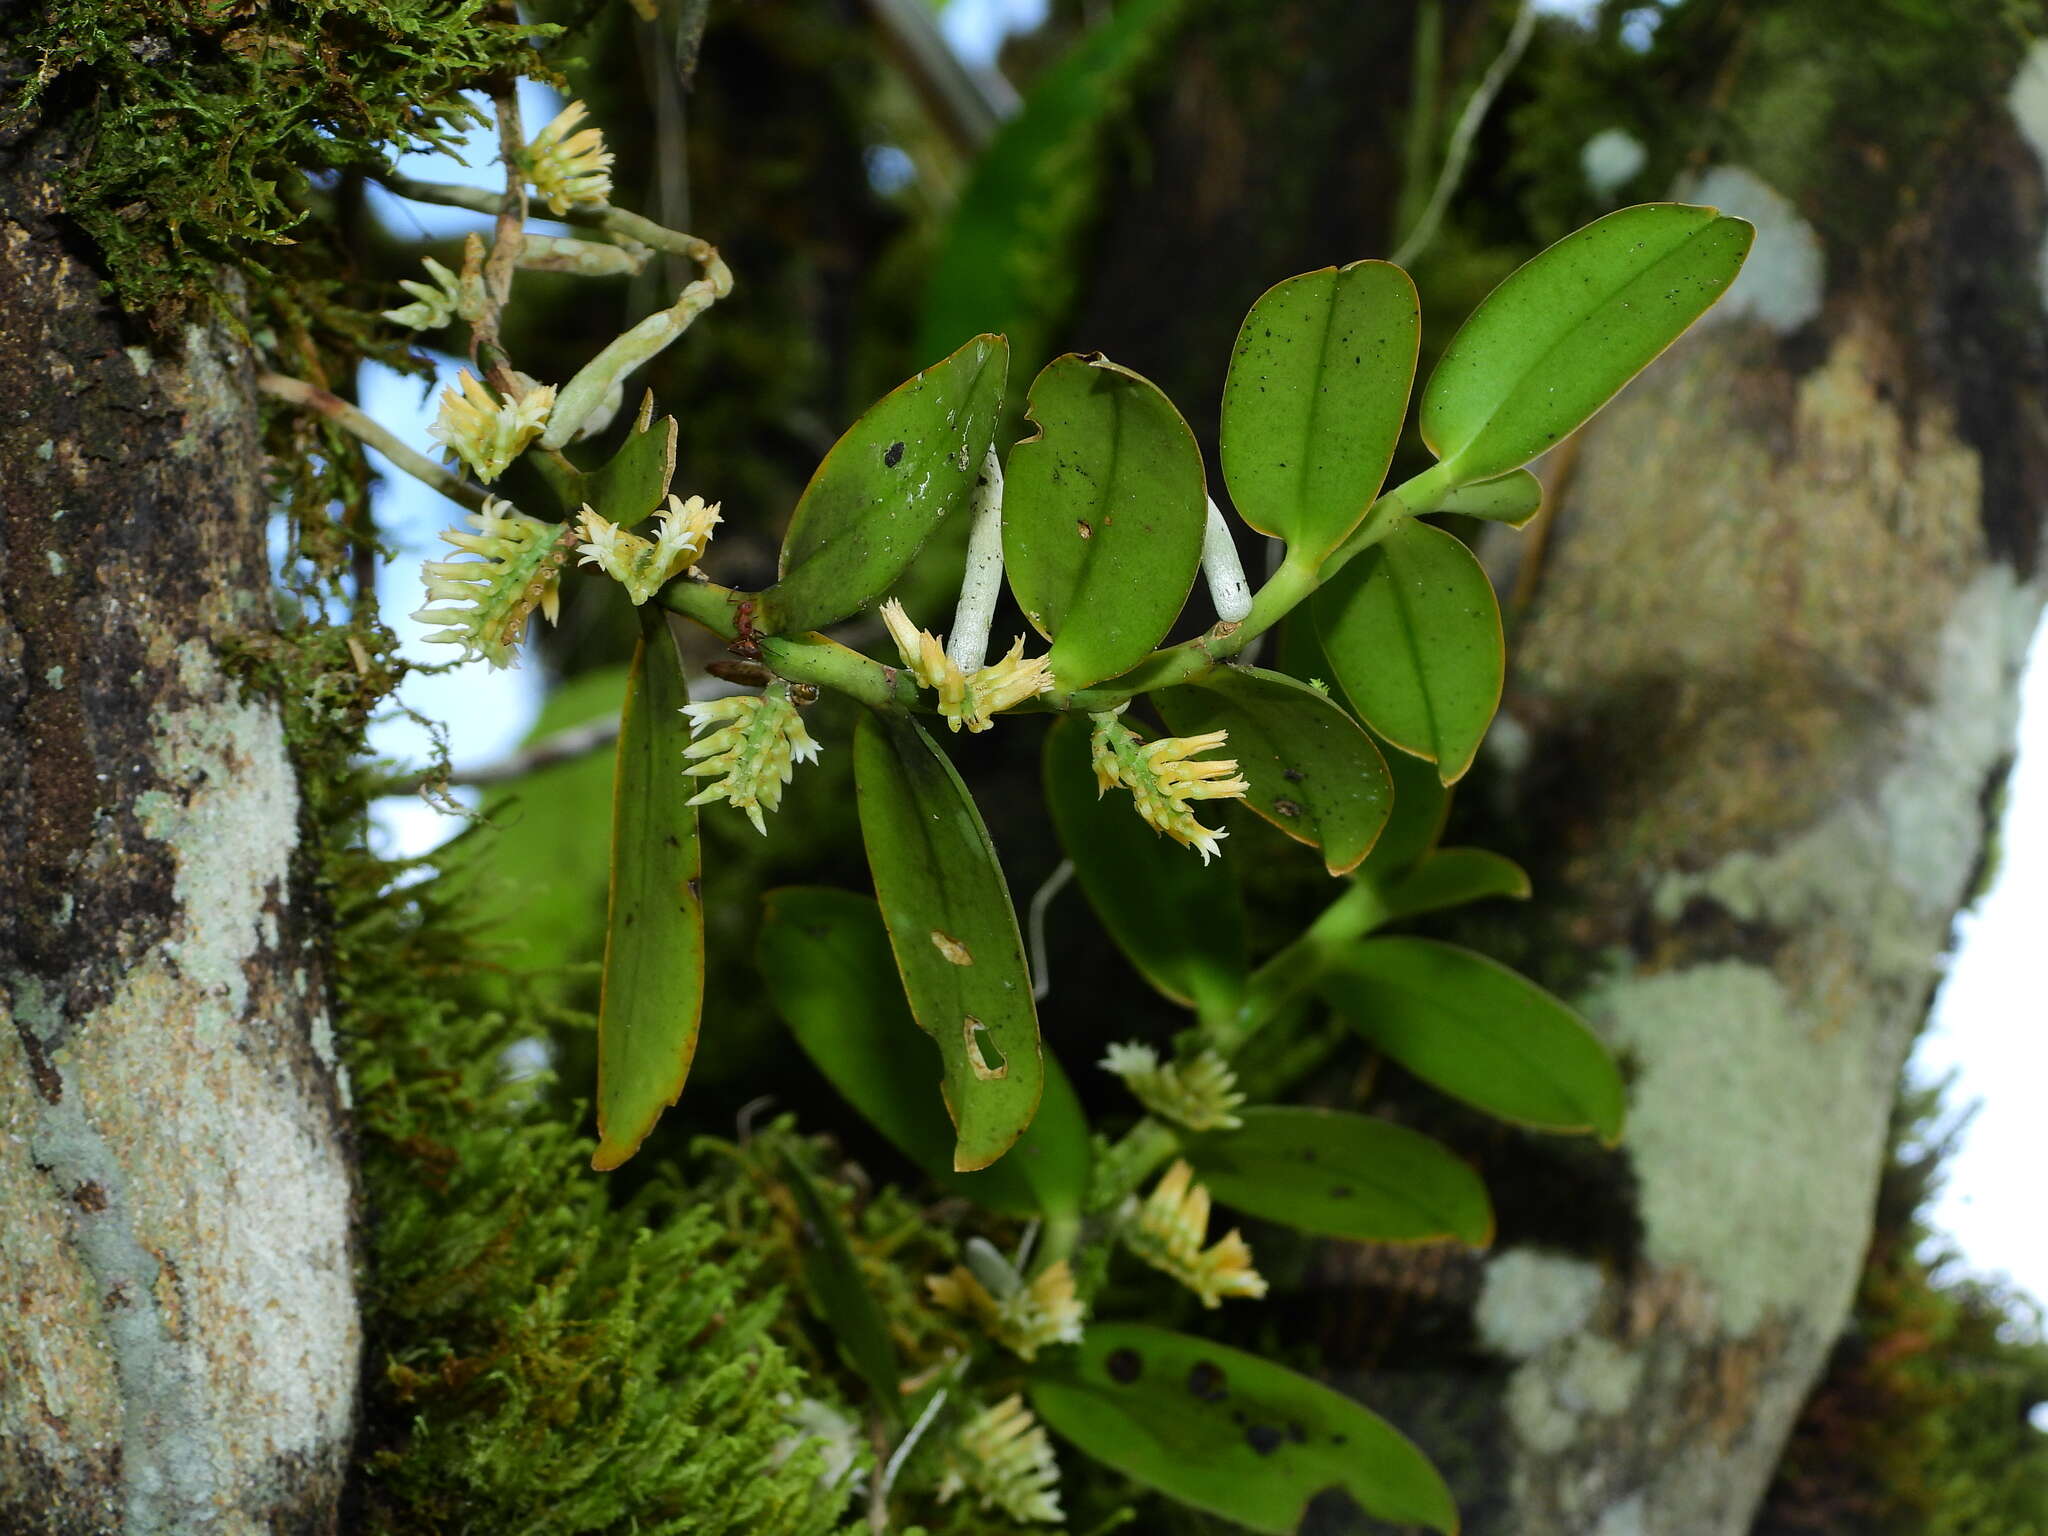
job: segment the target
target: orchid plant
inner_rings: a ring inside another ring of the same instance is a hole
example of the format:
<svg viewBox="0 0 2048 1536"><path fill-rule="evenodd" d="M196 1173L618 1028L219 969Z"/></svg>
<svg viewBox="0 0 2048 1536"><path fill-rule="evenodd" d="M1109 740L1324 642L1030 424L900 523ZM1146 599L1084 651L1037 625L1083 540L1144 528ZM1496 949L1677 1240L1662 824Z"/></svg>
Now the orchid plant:
<svg viewBox="0 0 2048 1536"><path fill-rule="evenodd" d="M1451 1497L1422 1453L1362 1406L1280 1366L1197 1337L1091 1312L1112 1255L1123 1252L1213 1307L1251 1303L1268 1291L1241 1227L1215 1234L1214 1206L1340 1240L1488 1242L1493 1216L1478 1175L1437 1142L1374 1115L1252 1102L1235 1070L1278 1018L1322 1006L1431 1087L1528 1128L1619 1137L1624 1093L1614 1062L1583 1022L1533 984L1465 949L1379 929L1470 900L1528 894L1521 870L1482 850L1437 847L1449 789L1474 762L1505 676L1500 612L1484 569L1434 513L1525 525L1542 504L1531 462L1577 428L1708 308L1737 275L1752 231L1709 208L1664 203L1623 209L1564 239L1505 280L1450 341L1419 399L1419 435L1435 463L1389 490L1383 486L1409 415L1421 316L1409 276L1376 259L1287 278L1257 300L1239 333L1221 403L1220 487L1177 408L1145 378L1098 355L1056 358L1028 386L1029 436L1001 442L1009 356L1004 337L975 336L869 408L827 454L789 517L774 585L740 592L706 575L722 507L673 492L677 425L645 403L609 462L586 468L570 450L610 425L629 377L732 288L715 248L611 204L610 152L577 103L523 144L510 96L499 100L505 193L389 179L400 194L495 215L493 239L471 236L461 273L432 262L385 319L423 332L466 323L474 367L441 397L436 466L331 394L273 375L271 392L329 415L470 511L444 538L465 558L428 562L423 618L466 657L510 666L534 613L553 620L564 579L609 582L642 616L621 722L599 1044L596 1169L618 1168L685 1088L704 1002L699 808L723 804L763 832L802 763L850 750L874 893L785 888L766 899L761 974L798 1043L855 1110L987 1222L1027 1222L1024 1247L1008 1257L967 1221L960 1265L928 1277L923 1303L968 1331L969 1342L909 1369L834 1212L794 1161L772 1174L794 1193L809 1297L868 1396L870 1525L889 1530L898 1492L916 1485L1023 1525L1061 1520L1057 1463L1047 1431L1145 1485L1259 1531L1293 1531L1310 1497L1337 1485L1379 1519L1455 1530ZM1100 923L1144 978L1191 1016L1174 1045L1111 1043L1101 1065L1129 1090L1131 1115L1114 1141L1091 1131L1068 1077L1040 1040L1036 989L1006 881L972 793L931 730L1033 729L1051 716L1043 762L1049 816ZM516 371L497 337L515 271L634 272L657 250L689 257L701 275L557 389ZM1305 932L1254 967L1239 899L1220 865L1234 807L1311 849L1337 894ZM941 524L970 523L958 603L941 637L892 596ZM691 701L669 617L706 628L766 680L757 691ZM1252 664L1257 646L1285 619L1328 680ZM823 689L863 706L851 742L818 742L804 714ZM1278 555L1255 590L1216 492ZM1005 580L1032 631L989 660L991 620ZM825 631L877 610L894 654L865 655ZM521 506L487 491L518 461L549 505ZM523 228L530 196L589 237L545 238ZM1200 573L1212 617L1170 645Z"/></svg>

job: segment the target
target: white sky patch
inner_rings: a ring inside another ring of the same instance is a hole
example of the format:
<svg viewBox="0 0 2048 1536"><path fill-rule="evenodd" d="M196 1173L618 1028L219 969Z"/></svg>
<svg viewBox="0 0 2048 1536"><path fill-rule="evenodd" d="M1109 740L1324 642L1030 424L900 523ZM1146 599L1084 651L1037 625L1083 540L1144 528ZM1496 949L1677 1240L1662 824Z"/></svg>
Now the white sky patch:
<svg viewBox="0 0 2048 1536"><path fill-rule="evenodd" d="M957 55L971 67L993 68L1004 41L1013 34L1034 29L1046 19L1049 0L947 0L939 16L939 28Z"/></svg>

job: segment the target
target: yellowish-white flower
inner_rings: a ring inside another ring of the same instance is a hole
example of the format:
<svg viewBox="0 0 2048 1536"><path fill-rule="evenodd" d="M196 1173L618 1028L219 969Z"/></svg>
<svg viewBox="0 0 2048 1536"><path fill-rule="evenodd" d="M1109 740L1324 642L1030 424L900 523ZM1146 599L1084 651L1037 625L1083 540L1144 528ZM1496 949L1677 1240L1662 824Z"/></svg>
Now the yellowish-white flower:
<svg viewBox="0 0 2048 1536"><path fill-rule="evenodd" d="M1167 737L1145 744L1118 718L1127 706L1093 715L1092 756L1099 795L1118 785L1131 792L1140 815L1155 830L1199 852L1205 865L1219 851L1218 844L1228 833L1200 824L1190 808L1191 801L1242 797L1250 788L1234 759L1197 759L1197 754L1226 746L1227 731L1217 730L1189 737Z"/></svg>
<svg viewBox="0 0 2048 1536"><path fill-rule="evenodd" d="M1013 1276L1005 1294L998 1295L967 1266L956 1266L949 1274L927 1276L926 1286L936 1304L973 1320L990 1338L1026 1361L1034 1360L1040 1349L1055 1343L1075 1343L1081 1340L1084 1310L1075 1290L1074 1276L1066 1259L1051 1264L1027 1284Z"/></svg>
<svg viewBox="0 0 2048 1536"><path fill-rule="evenodd" d="M1150 1113L1194 1132L1236 1129L1243 1123L1233 1112L1245 1101L1245 1094L1236 1091L1235 1073L1218 1053L1208 1048L1188 1064L1162 1063L1154 1048L1136 1042L1110 1045L1100 1067L1119 1077Z"/></svg>
<svg viewBox="0 0 2048 1536"><path fill-rule="evenodd" d="M573 204L604 204L612 193L611 169L615 155L605 147L601 131L595 127L576 129L588 113L582 101L572 101L538 133L525 150L524 171L539 197L556 216L566 213Z"/></svg>
<svg viewBox="0 0 2048 1536"><path fill-rule="evenodd" d="M382 318L418 331L434 330L448 325L458 311L461 297L458 279L454 273L431 257L425 257L422 263L433 280L431 284L408 279L400 279L398 285L414 298L414 303L382 312Z"/></svg>
<svg viewBox="0 0 2048 1536"><path fill-rule="evenodd" d="M763 695L740 695L683 706L694 736L699 737L685 748L685 756L692 760L686 775L717 779L686 802L692 806L722 799L744 812L756 830L765 836L764 813L776 810L795 763L815 761L822 749L808 732L784 684L774 684Z"/></svg>
<svg viewBox="0 0 2048 1536"><path fill-rule="evenodd" d="M879 610L905 666L922 686L934 690L940 713L952 731L982 732L992 727L993 716L1053 687L1048 657L1024 658L1024 638L1017 637L1009 651L1000 659L967 675L945 652L943 639L913 625L899 601L891 599Z"/></svg>
<svg viewBox="0 0 2048 1536"><path fill-rule="evenodd" d="M1267 1293L1267 1282L1254 1270L1250 1248L1236 1228L1205 1250L1211 1200L1206 1187L1195 1183L1189 1163L1177 1158L1142 1205L1133 1196L1121 1211L1124 1241L1144 1262L1176 1279L1196 1293L1206 1308L1217 1308L1225 1296L1260 1297Z"/></svg>
<svg viewBox="0 0 2048 1536"><path fill-rule="evenodd" d="M694 564L708 546L714 527L721 521L718 504L708 504L695 495L686 502L671 493L664 508L656 514L656 535L652 540L633 534L599 516L586 504L579 513L583 542L579 557L582 563L594 565L623 585L635 606L643 605L664 584Z"/></svg>
<svg viewBox="0 0 2048 1536"><path fill-rule="evenodd" d="M1017 1523L1061 1523L1064 1517L1059 1504L1059 1472L1048 1437L1017 1393L970 1419L955 1435L937 1496L945 1503L966 1487L976 1494L983 1508L996 1509Z"/></svg>
<svg viewBox="0 0 2048 1536"><path fill-rule="evenodd" d="M480 559L427 562L422 567L429 604L411 615L417 621L446 627L425 637L431 641L461 645L466 659L482 658L501 668L515 663L514 653L536 608L552 623L558 618L559 578L567 558L563 525L545 523L518 512L503 500L488 497L482 511L468 517L474 533L452 528L441 533L441 540Z"/></svg>
<svg viewBox="0 0 2048 1536"><path fill-rule="evenodd" d="M533 386L517 399L500 401L489 388L464 369L455 384L443 390L437 419L428 434L445 445L451 457L462 460L486 485L496 479L542 431L556 398L553 386Z"/></svg>

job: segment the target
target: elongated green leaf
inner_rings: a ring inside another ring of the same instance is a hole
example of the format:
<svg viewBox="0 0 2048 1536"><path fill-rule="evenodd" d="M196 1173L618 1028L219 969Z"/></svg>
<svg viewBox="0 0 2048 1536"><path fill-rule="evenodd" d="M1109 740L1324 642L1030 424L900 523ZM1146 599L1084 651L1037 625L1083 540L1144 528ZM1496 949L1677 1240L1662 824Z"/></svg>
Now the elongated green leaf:
<svg viewBox="0 0 2048 1536"><path fill-rule="evenodd" d="M1141 377L1104 359L1068 355L1051 362L1032 385L1027 410L1039 432L1015 446L1007 465L1003 548L1012 589L1032 626L1053 641L1049 656L1058 689L1079 689L1130 669L1164 637L1184 605L1199 565L1206 520L1205 477L1193 433L1164 395Z"/></svg>
<svg viewBox="0 0 2048 1536"><path fill-rule="evenodd" d="M1445 848L1432 853L1406 874L1383 884L1381 892L1388 922L1467 904L1491 897L1525 899L1532 893L1528 876L1516 863L1500 855L1477 848Z"/></svg>
<svg viewBox="0 0 2048 1536"><path fill-rule="evenodd" d="M1258 1356L1157 1327L1091 1322L1081 1346L1037 1369L1029 1389L1033 1406L1048 1425L1086 1454L1168 1496L1261 1533L1293 1533L1316 1494L1341 1487L1375 1518L1397 1525L1422 1525L1450 1536L1457 1530L1457 1513L1441 1477L1417 1448L1386 1422L1352 1399Z"/></svg>
<svg viewBox="0 0 2048 1536"><path fill-rule="evenodd" d="M1715 302L1738 274L1755 233L1750 225L1709 208L1678 204L1651 204L1619 210L1566 237L1519 268L1479 305L1451 341L1424 391L1419 424L1425 441L1457 484L1494 479L1522 466L1586 421Z"/></svg>
<svg viewBox="0 0 2048 1536"><path fill-rule="evenodd" d="M1380 491L1406 416L1420 339L1420 304L1412 281L1404 271L1384 261L1365 261L1293 277L1271 288L1255 303L1240 329L1224 390L1220 442L1222 468L1236 510L1254 530L1287 540L1291 551L1321 560L1353 530Z"/></svg>
<svg viewBox="0 0 2048 1536"><path fill-rule="evenodd" d="M1499 702L1505 674L1505 654L1499 610L1489 578L1465 544L1443 530L1409 518L1397 524L1383 541L1356 557L1314 595L1313 610L1332 669L1359 716L1396 747L1436 763L1442 783L1453 784L1469 769Z"/></svg>
<svg viewBox="0 0 2048 1536"><path fill-rule="evenodd" d="M567 518L586 505L612 523L628 527L641 521L661 505L668 493L676 462L677 428L674 418L665 416L658 424L652 420L653 395L650 391L644 398L634 422L623 443L604 466L588 473L576 469L561 455L532 454L518 462L545 482Z"/></svg>
<svg viewBox="0 0 2048 1536"><path fill-rule="evenodd" d="M1224 753L1236 759L1250 787L1244 803L1293 838L1319 848L1331 875L1348 873L1366 857L1389 817L1392 795L1387 765L1365 731L1325 695L1284 675L1249 667L1220 667L1195 684L1160 691L1152 697L1173 731L1182 737L1219 729L1229 732Z"/></svg>
<svg viewBox="0 0 2048 1536"><path fill-rule="evenodd" d="M1358 872L1385 881L1396 879L1411 869L1434 848L1447 822L1452 791L1440 781L1434 766L1373 737L1388 767L1394 790L1393 811L1384 831Z"/></svg>
<svg viewBox="0 0 2048 1536"><path fill-rule="evenodd" d="M1615 1062L1584 1022L1558 999L1514 972L1468 950L1420 938L1388 937L1363 942L1323 977L1319 988L1333 1008L1381 1051L1433 1086L1498 1118L1550 1131L1595 1131L1606 1143L1620 1140L1625 1113L1625 1090Z"/></svg>
<svg viewBox="0 0 2048 1536"><path fill-rule="evenodd" d="M852 1106L938 1183L988 1209L1015 1216L1078 1214L1087 1191L1092 1155L1087 1124L1070 1082L1054 1057L1046 1052L1044 1093L1038 1114L1011 1152L992 1166L969 1174L953 1170L955 1133L930 1075L941 1063L909 1012L883 923L874 900L849 892L812 887L769 892L759 944L759 969L780 1012L805 1052Z"/></svg>
<svg viewBox="0 0 2048 1536"><path fill-rule="evenodd" d="M682 775L689 726L681 713L686 697L679 661L663 615L644 609L641 638L634 654L622 712L614 791L610 895L598 1029L597 1117L599 1141L592 1167L612 1170L633 1154L665 1108L678 1099L695 1052L703 996L704 962L703 912L697 886L700 862L696 808L686 805L691 785Z"/></svg>
<svg viewBox="0 0 2048 1536"><path fill-rule="evenodd" d="M864 713L855 734L854 759L861 826L883 919L913 1016L938 1046L944 1065L943 1096L958 1135L952 1165L961 1172L987 1167L1015 1144L1039 1109L1043 1078L1037 1020L1017 922L992 843L969 793L951 763L919 725L905 717Z"/></svg>
<svg viewBox="0 0 2048 1536"><path fill-rule="evenodd" d="M926 287L918 350L932 356L978 330L1008 334L1020 369L1036 369L1052 351L1052 329L1068 319L1089 264L1079 247L1096 218L1108 157L1101 152L1101 137L1126 111L1132 84L1186 8L1185 0L1123 0L1033 80L1021 110L998 129L992 142L976 159L949 221Z"/></svg>
<svg viewBox="0 0 2048 1536"><path fill-rule="evenodd" d="M792 517L780 557L780 582L761 596L757 624L767 634L819 628L863 609L883 597L907 569L932 532L967 499L978 478L999 417L1007 373L1008 347L1003 337L983 335L903 384L866 412L837 442L812 477Z"/></svg>
<svg viewBox="0 0 2048 1536"><path fill-rule="evenodd" d="M862 1274L837 1214L796 1161L785 1155L780 1161L780 1173L795 1202L803 1223L799 1253L806 1284L815 1306L851 1364L873 1392L875 1405L893 1422L901 1417L900 1373L886 1318Z"/></svg>
<svg viewBox="0 0 2048 1536"><path fill-rule="evenodd" d="M1418 1241L1451 1238L1482 1248L1492 1241L1493 1214L1483 1183L1468 1165L1426 1136L1377 1118L1317 1108L1257 1107L1239 1111L1240 1129L1186 1139L1186 1156L1216 1199L1245 1213L1321 1235L1365 1241Z"/></svg>
<svg viewBox="0 0 2048 1536"><path fill-rule="evenodd" d="M1437 511L1500 522L1515 528L1524 527L1542 509L1543 485L1532 472L1524 469L1494 479L1476 482L1451 491L1437 507Z"/></svg>
<svg viewBox="0 0 2048 1536"><path fill-rule="evenodd" d="M1046 737L1044 764L1047 800L1059 836L1090 903L1114 941L1151 985L1178 1004L1198 1008L1206 1016L1230 1007L1240 995L1249 966L1241 902L1224 863L1207 864L1146 826L1125 794L1100 795L1090 763L1090 730L1086 721L1071 716L1060 719Z"/></svg>

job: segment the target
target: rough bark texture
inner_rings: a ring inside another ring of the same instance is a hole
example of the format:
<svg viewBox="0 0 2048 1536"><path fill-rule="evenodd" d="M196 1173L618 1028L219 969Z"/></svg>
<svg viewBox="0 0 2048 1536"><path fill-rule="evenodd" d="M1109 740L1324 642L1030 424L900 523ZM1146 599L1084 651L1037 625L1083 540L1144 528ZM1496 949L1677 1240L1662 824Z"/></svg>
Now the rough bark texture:
<svg viewBox="0 0 2048 1536"><path fill-rule="evenodd" d="M1625 1241L1586 1241L1583 1208L1540 1215L1447 1289L1469 1318L1470 1373L1421 1372L1391 1395L1439 1426L1424 1441L1457 1466L1473 1536L1738 1536L1749 1529L1789 1431L1847 1318L1866 1248L1898 1075L1931 996L1953 920L1977 881L2012 746L2018 674L2045 597L2037 558L2048 500L2048 343L2035 276L2044 233L2040 130L2022 92L2018 122L2002 115L1946 163L1932 202L1853 267L1751 170L1722 166L1681 191L1754 219L1761 237L1744 285L1555 464L1548 539L1502 563L1503 588L1524 596L1504 717L1493 743L1500 826L1536 829L1525 849L1561 949L1587 964L1576 1001L1623 1056L1632 1079L1630 1131L1600 1198L1626 1205ZM1441 1274L1394 1287L1446 1299Z"/></svg>
<svg viewBox="0 0 2048 1536"><path fill-rule="evenodd" d="M225 658L232 641L271 624L259 451L248 360L220 328L189 327L174 347L125 329L57 212L53 180L71 147L45 133L0 149L0 674L0 1378L0 1531L11 1533L330 1531L352 1426L359 1337L353 1290L344 1084L330 1045L304 887L295 868L300 804L277 705L238 686Z"/></svg>

